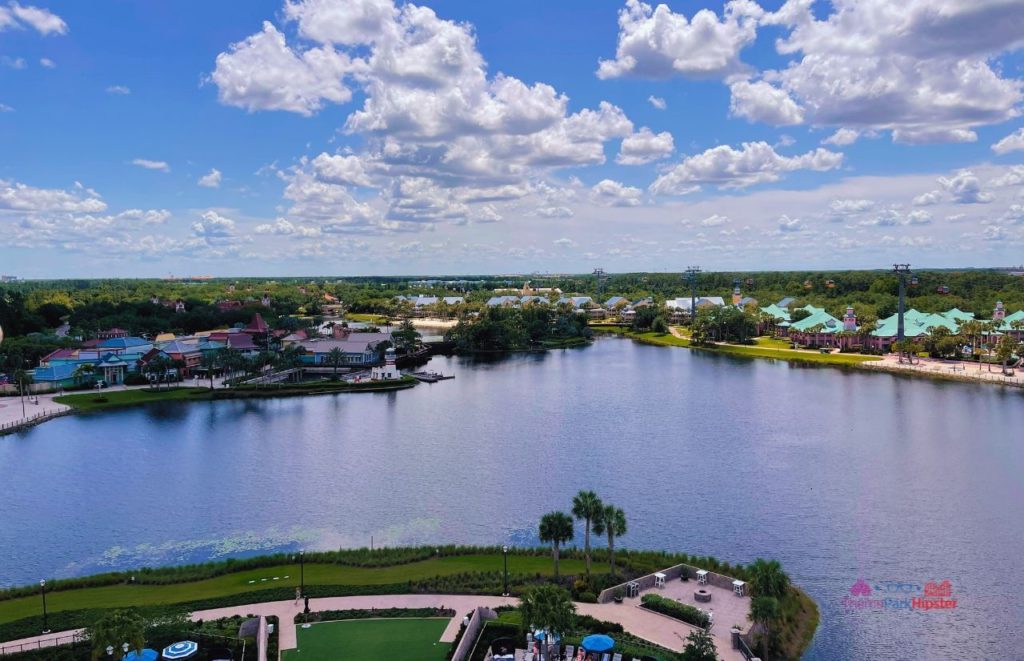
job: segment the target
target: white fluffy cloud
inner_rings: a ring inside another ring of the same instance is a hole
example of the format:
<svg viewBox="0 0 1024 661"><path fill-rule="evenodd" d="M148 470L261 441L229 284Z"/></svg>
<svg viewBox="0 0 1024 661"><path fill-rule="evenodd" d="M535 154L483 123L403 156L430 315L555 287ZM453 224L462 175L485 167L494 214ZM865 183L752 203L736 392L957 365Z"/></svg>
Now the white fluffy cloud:
<svg viewBox="0 0 1024 661"><path fill-rule="evenodd" d="M71 190L35 188L22 183L4 180L0 180L0 210L40 212L69 212L92 213L105 211L107 206L96 192L77 183Z"/></svg>
<svg viewBox="0 0 1024 661"><path fill-rule="evenodd" d="M309 238L320 236L320 232L318 228L314 227L307 227L300 224L294 223L285 218L278 218L274 223L260 224L255 227L255 232L258 234L280 236L295 236Z"/></svg>
<svg viewBox="0 0 1024 661"><path fill-rule="evenodd" d="M52 59L43 57L39 61L40 65L44 67L50 69L56 68L56 63Z"/></svg>
<svg viewBox="0 0 1024 661"><path fill-rule="evenodd" d="M370 182L362 161L359 157L353 155L345 156L322 153L312 160L312 165L319 179L330 183L357 186L369 186Z"/></svg>
<svg viewBox="0 0 1024 661"><path fill-rule="evenodd" d="M856 130L847 128L841 128L822 141L823 144L829 144L837 146L847 146L855 143L860 136L860 132Z"/></svg>
<svg viewBox="0 0 1024 661"><path fill-rule="evenodd" d="M807 123L845 128L833 140L852 140L852 131L889 130L897 143L975 142L976 127L1000 123L1019 115L1024 88L1021 80L1005 76L996 59L1024 46L1024 15L1017 0L904 0L837 0L829 6L809 0L789 0L776 12L766 13L752 0L727 1L722 18L704 8L689 19L661 4L654 9L638 0L628 0L619 15L619 33L615 60L600 61L598 77L718 77L730 83L732 115L776 125ZM784 33L776 42L776 51L787 60L786 66L752 75L739 59L740 51L756 39L758 25L778 26Z"/></svg>
<svg viewBox="0 0 1024 661"><path fill-rule="evenodd" d="M640 130L624 138L621 144L620 152L616 160L619 164L630 165L636 165L648 163L668 156L674 149L674 141L670 132L663 132L654 134L648 127L642 127Z"/></svg>
<svg viewBox="0 0 1024 661"><path fill-rule="evenodd" d="M952 198L956 202L962 204L983 204L991 202L994 198L991 193L983 191L978 177L969 170L961 170L951 178L939 177L938 182Z"/></svg>
<svg viewBox="0 0 1024 661"><path fill-rule="evenodd" d="M786 233L799 232L804 230L805 226L802 220L798 218L791 218L784 214L777 221L779 231Z"/></svg>
<svg viewBox="0 0 1024 661"><path fill-rule="evenodd" d="M16 2L11 2L8 7L0 7L0 31L14 27L30 27L45 36L53 34L58 35L65 35L68 31L68 26L62 18L48 10L29 5L22 5Z"/></svg>
<svg viewBox="0 0 1024 661"><path fill-rule="evenodd" d="M131 91L129 87L121 85L114 85L106 87L106 93L117 95L130 95Z"/></svg>
<svg viewBox="0 0 1024 661"><path fill-rule="evenodd" d="M570 114L567 97L545 83L528 84L509 75L489 76L470 25L440 18L432 9L411 4L396 5L390 0L288 0L284 10L285 20L295 23L303 42L290 46L282 30L267 22L262 30L219 55L211 78L223 103L253 110L283 110L311 116L328 103L346 103L357 86L366 95L362 105L348 114L343 131L365 138L365 149L358 154L316 157L310 173L319 182L380 188L393 215L405 217L412 213L402 191L424 188L409 182L427 178L454 190L453 197L461 201L473 196L467 191L520 186L554 168L605 163L605 143L633 135L633 125L620 108L606 102Z"/></svg>
<svg viewBox="0 0 1024 661"><path fill-rule="evenodd" d="M210 172L200 178L197 183L200 187L215 188L219 188L222 180L222 173L215 168L212 168Z"/></svg>
<svg viewBox="0 0 1024 661"><path fill-rule="evenodd" d="M667 103L664 98L658 97L652 95L648 97L648 102L655 108L661 110L667 109Z"/></svg>
<svg viewBox="0 0 1024 661"><path fill-rule="evenodd" d="M230 51L217 56L215 69L210 78L217 87L221 103L242 107L250 111L263 110L285 110L309 116L321 109L325 101L344 103L351 99L352 94L343 81L343 76L354 68L347 55L337 52L330 46L323 46L301 51L294 50L286 44L284 35L269 22L264 22L263 31L231 46Z"/></svg>
<svg viewBox="0 0 1024 661"><path fill-rule="evenodd" d="M624 185L620 182L609 179L604 179L592 187L593 198L599 204L610 206L636 206L640 204L643 193L641 189Z"/></svg>
<svg viewBox="0 0 1024 661"><path fill-rule="evenodd" d="M574 212L570 208L563 206L550 206L546 207L540 207L535 210L536 215L546 218L568 218L574 216Z"/></svg>
<svg viewBox="0 0 1024 661"><path fill-rule="evenodd" d="M165 173L171 170L167 162L138 158L132 160L132 164L145 169L165 172Z"/></svg>
<svg viewBox="0 0 1024 661"><path fill-rule="evenodd" d="M730 111L733 115L743 117L753 122L761 122L779 126L801 124L804 120L804 112L786 91L763 81L752 82L746 81L735 81L730 86L731 96Z"/></svg>
<svg viewBox="0 0 1024 661"><path fill-rule="evenodd" d="M941 202L942 198L941 191L933 190L919 195L913 198L912 204L916 206L929 206L937 204Z"/></svg>
<svg viewBox="0 0 1024 661"><path fill-rule="evenodd" d="M191 224L192 235L199 238L212 239L226 238L234 235L236 226L235 221L220 214L213 210L209 210L202 213L199 220Z"/></svg>
<svg viewBox="0 0 1024 661"><path fill-rule="evenodd" d="M721 19L711 10L701 9L690 18L674 12L666 5L660 4L655 8L638 0L627 0L626 5L619 13L619 33L615 59L600 61L597 76L603 79L630 76L649 78L665 78L676 74L692 77L724 77L744 70L739 58L740 51L756 39L757 20L764 12L751 0L731 0L727 2Z"/></svg>
<svg viewBox="0 0 1024 661"><path fill-rule="evenodd" d="M843 1L834 3L832 12L819 20L806 0L789 0L779 12L764 18L764 22L781 24L791 31L776 43L780 53L798 58L783 70L766 72L765 77L777 82L809 111L808 120L816 124L892 130L895 141L911 143L975 141L974 126L998 123L1017 115L1021 94L1021 81L1003 77L989 62L994 56L1020 47L1024 30L1024 14L1017 3L1004 0L965 2L954 0L910 0L898 3L882 0Z"/></svg>
<svg viewBox="0 0 1024 661"><path fill-rule="evenodd" d="M807 169L818 171L825 171L840 167L843 155L820 148L798 156L789 157L778 154L771 145L764 142L743 143L740 149L725 145L713 148L694 156L689 157L657 178L651 186L651 192L662 195L684 195L700 189L701 185L713 185L723 188L742 188L760 183L778 181L785 172Z"/></svg>
<svg viewBox="0 0 1024 661"><path fill-rule="evenodd" d="M992 150L996 153L1002 155L1014 151L1024 150L1024 128L1021 128L1003 138L996 143L992 145Z"/></svg>

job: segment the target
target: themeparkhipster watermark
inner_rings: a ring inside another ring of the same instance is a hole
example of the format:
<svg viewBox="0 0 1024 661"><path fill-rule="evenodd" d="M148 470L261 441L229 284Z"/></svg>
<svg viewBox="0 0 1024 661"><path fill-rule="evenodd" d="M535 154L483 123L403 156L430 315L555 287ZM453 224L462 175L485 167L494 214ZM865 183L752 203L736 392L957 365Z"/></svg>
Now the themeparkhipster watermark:
<svg viewBox="0 0 1024 661"><path fill-rule="evenodd" d="M958 600L954 598L950 580L930 581L923 585L913 581L869 581L858 577L849 590L850 595L843 598L840 605L851 610L914 610L918 611L949 610L957 607Z"/></svg>

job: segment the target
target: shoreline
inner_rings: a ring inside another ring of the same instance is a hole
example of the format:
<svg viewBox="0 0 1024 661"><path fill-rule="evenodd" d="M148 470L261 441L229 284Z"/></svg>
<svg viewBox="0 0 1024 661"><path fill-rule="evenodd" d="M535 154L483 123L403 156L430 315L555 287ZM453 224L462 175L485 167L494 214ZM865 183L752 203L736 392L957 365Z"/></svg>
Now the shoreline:
<svg viewBox="0 0 1024 661"><path fill-rule="evenodd" d="M672 333L657 335L653 333L640 333L619 327L594 327L595 332L626 338L644 344L655 346L696 350L743 358L779 360L801 364L897 375L980 385L991 385L1012 388L1024 388L1024 377L1017 377L1012 380L1000 380L1001 374L981 371L982 376L989 373L991 377L981 376L973 377L969 369L961 373L944 372L930 366L947 366L951 363L929 359L920 359L928 362L911 365L895 363L882 357L853 354L818 354L807 352L806 356L795 355L791 356L784 354L786 350L759 348L755 345L730 345L692 346L686 339ZM851 357L844 360L836 360L836 356ZM798 350L789 350L796 354Z"/></svg>

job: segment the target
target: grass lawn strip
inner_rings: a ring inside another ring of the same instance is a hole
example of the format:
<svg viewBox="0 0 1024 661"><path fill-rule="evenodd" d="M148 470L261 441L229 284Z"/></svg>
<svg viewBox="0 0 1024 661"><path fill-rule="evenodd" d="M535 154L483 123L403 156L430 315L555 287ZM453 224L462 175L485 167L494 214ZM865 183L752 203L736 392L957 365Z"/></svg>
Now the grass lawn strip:
<svg viewBox="0 0 1024 661"><path fill-rule="evenodd" d="M438 642L448 623L449 618L383 618L385 619L348 620L313 624L307 629L297 628L298 649L283 652L283 661L333 661L339 659L350 661L378 661L385 659L392 661L443 661L446 657L450 644Z"/></svg>
<svg viewBox="0 0 1024 661"><path fill-rule="evenodd" d="M681 347L753 358L769 358L792 361L838 365L858 365L866 362L882 360L880 357L855 354L822 353L818 352L780 348L772 341L761 342L762 338L758 338L758 343L754 345L715 344L708 346L693 346L687 338L653 332L638 333L622 327L598 327L595 329L634 339L643 343L655 345Z"/></svg>
<svg viewBox="0 0 1024 661"><path fill-rule="evenodd" d="M72 610L172 604L275 588L298 586L299 564L291 564L232 573L201 581L162 585L126 584L52 592L47 594L48 612ZM316 564L307 562L305 566L306 585L386 585L462 573L502 570L502 555L483 555L449 556L418 562L378 568L365 568L334 564ZM39 596L0 601L0 624L40 614ZM550 575L553 571L550 557L509 555L509 573ZM584 564L583 560L563 559L560 564L564 573L583 574Z"/></svg>

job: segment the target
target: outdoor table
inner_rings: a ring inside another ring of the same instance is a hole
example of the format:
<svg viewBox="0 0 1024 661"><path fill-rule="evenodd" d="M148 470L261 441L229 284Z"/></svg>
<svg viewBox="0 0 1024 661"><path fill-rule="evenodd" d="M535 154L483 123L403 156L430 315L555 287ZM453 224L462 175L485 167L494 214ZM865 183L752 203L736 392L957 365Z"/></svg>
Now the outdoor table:
<svg viewBox="0 0 1024 661"><path fill-rule="evenodd" d="M708 570L697 570L696 573L699 584L707 584L708 580L707 578L708 574Z"/></svg>
<svg viewBox="0 0 1024 661"><path fill-rule="evenodd" d="M638 582L634 581L630 581L627 585L627 593L628 597L632 598L638 596L640 591L640 587Z"/></svg>
<svg viewBox="0 0 1024 661"><path fill-rule="evenodd" d="M741 597L745 595L745 581L735 580L732 582L733 590L736 595Z"/></svg>
<svg viewBox="0 0 1024 661"><path fill-rule="evenodd" d="M655 580L655 587L660 588L664 588L665 586L666 575L662 572L658 572L654 574Z"/></svg>

